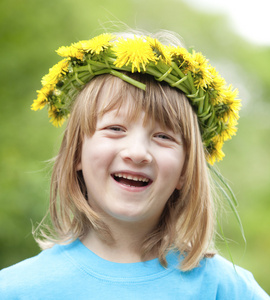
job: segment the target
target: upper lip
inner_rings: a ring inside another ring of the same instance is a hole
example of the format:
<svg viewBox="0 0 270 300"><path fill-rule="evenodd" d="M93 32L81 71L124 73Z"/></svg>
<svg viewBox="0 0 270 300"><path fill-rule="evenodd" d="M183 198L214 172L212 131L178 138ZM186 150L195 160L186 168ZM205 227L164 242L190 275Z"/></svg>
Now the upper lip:
<svg viewBox="0 0 270 300"><path fill-rule="evenodd" d="M144 173L131 171L129 170L124 170L120 171L117 171L112 173L113 176L121 177L137 181L141 181L146 182L152 181L151 177L148 175Z"/></svg>

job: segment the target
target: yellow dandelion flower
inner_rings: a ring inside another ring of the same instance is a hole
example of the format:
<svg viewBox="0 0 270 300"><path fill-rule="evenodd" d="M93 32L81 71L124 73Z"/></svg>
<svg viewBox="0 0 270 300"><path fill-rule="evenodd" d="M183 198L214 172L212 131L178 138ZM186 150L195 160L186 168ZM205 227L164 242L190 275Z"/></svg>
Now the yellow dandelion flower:
<svg viewBox="0 0 270 300"><path fill-rule="evenodd" d="M61 47L57 50L56 51L59 56L66 57L71 57L76 58L83 61L84 53L82 52L78 49L72 45L68 47L63 46Z"/></svg>
<svg viewBox="0 0 270 300"><path fill-rule="evenodd" d="M226 83L224 79L223 79L216 71L217 75L215 75L211 72L213 75L213 79L209 86L210 89L214 90L215 94L215 97L210 100L212 100L212 104L215 105L222 103L223 103L224 93L224 88Z"/></svg>
<svg viewBox="0 0 270 300"><path fill-rule="evenodd" d="M211 154L208 155L207 160L212 166L216 161L221 161L225 155L223 151L222 150L223 145L223 141L220 140L220 137L216 136L218 137L214 137L212 140L213 143L212 150Z"/></svg>
<svg viewBox="0 0 270 300"><path fill-rule="evenodd" d="M210 65L208 69L211 74L213 79L211 83L211 88L215 89L218 93L219 92L223 90L225 85L226 85L225 79L221 77L219 73L217 72L215 68Z"/></svg>
<svg viewBox="0 0 270 300"><path fill-rule="evenodd" d="M211 67L208 63L208 60L199 52L195 52L195 50L192 54L192 58L194 61L194 67L192 71L193 71L194 75L194 83L197 88L206 88L211 85L214 76L213 76L212 72Z"/></svg>
<svg viewBox="0 0 270 300"><path fill-rule="evenodd" d="M229 116L228 123L227 121L228 126L237 126L238 124L239 116L239 114L237 118L236 118Z"/></svg>
<svg viewBox="0 0 270 300"><path fill-rule="evenodd" d="M193 62L194 60L194 65L195 67L193 72L196 73L206 73L208 71L208 67L207 60L200 52L196 52L194 51L191 56L192 56Z"/></svg>
<svg viewBox="0 0 270 300"><path fill-rule="evenodd" d="M108 33L105 33L93 38L93 39L88 40L84 40L77 43L72 46L76 47L79 50L89 53L94 54L98 54L111 46L112 44L111 42L114 37L114 36Z"/></svg>
<svg viewBox="0 0 270 300"><path fill-rule="evenodd" d="M49 119L50 117L50 122L56 127L61 127L65 120L65 119L62 112L57 108L55 106L51 106L48 112Z"/></svg>
<svg viewBox="0 0 270 300"><path fill-rule="evenodd" d="M32 105L31 106L31 110L36 111L39 109L41 110L47 103L47 101L43 99L35 99Z"/></svg>
<svg viewBox="0 0 270 300"><path fill-rule="evenodd" d="M209 71L207 67L201 67L199 71L197 71L197 73L195 77L194 85L198 88L203 88L201 89L207 88L211 84L213 80L213 76L212 75Z"/></svg>
<svg viewBox="0 0 270 300"><path fill-rule="evenodd" d="M115 62L116 67L120 68L127 65L132 64L132 72L135 72L135 67L139 73L142 67L145 72L146 70L146 65L150 62L156 62L157 59L149 43L142 37L138 37L134 36L134 38L127 38L129 39L120 38L116 44L114 50L116 54L117 58Z"/></svg>
<svg viewBox="0 0 270 300"><path fill-rule="evenodd" d="M173 60L175 60L176 63L177 61L178 66L183 69L184 73L186 73L189 71L194 72L196 64L191 55L185 48L177 46L178 47L168 46L168 49Z"/></svg>
<svg viewBox="0 0 270 300"><path fill-rule="evenodd" d="M226 99L224 99L225 104L227 102L235 101L233 100L236 99L238 95L238 91L237 89L233 89L232 85L230 85L225 89L224 90L224 95Z"/></svg>
<svg viewBox="0 0 270 300"><path fill-rule="evenodd" d="M226 106L226 110L222 117L225 120L231 124L235 123L233 122L235 121L236 123L239 118L239 113L241 106L241 101L239 100L235 100L230 103L227 103Z"/></svg>
<svg viewBox="0 0 270 300"><path fill-rule="evenodd" d="M225 128L221 133L220 137L225 141L226 141L232 138L232 136L236 135L237 129L234 125L238 124L234 122L232 125L227 124Z"/></svg>
<svg viewBox="0 0 270 300"><path fill-rule="evenodd" d="M47 87L43 87L41 90L37 91L38 95L37 100L36 98L31 106L31 110L37 111L39 109L41 110L49 101L48 102L48 97L51 92L51 89Z"/></svg>
<svg viewBox="0 0 270 300"><path fill-rule="evenodd" d="M208 60L201 54L203 53L197 52L194 51L192 54L192 57L194 60L198 65L198 66L202 67L206 67L208 62Z"/></svg>
<svg viewBox="0 0 270 300"><path fill-rule="evenodd" d="M236 106L235 108L239 107L241 105L239 101L239 99L237 99L238 95L238 91L237 89L233 89L233 88L230 84L230 86L225 89L224 88L223 94L224 92L224 103L229 104L233 104L231 103L236 102Z"/></svg>
<svg viewBox="0 0 270 300"><path fill-rule="evenodd" d="M240 99L236 99L230 103L229 104L230 110L234 116L237 121L239 118L239 112L242 106L241 101Z"/></svg>
<svg viewBox="0 0 270 300"><path fill-rule="evenodd" d="M50 67L49 73L42 78L41 82L43 86L55 86L59 80L60 79L68 72L69 59L63 59L51 68Z"/></svg>
<svg viewBox="0 0 270 300"><path fill-rule="evenodd" d="M165 63L170 65L171 63L171 56L169 48L160 43L157 39L149 37L146 37L147 42L149 43L152 49L156 55L158 59L160 59L164 61Z"/></svg>
<svg viewBox="0 0 270 300"><path fill-rule="evenodd" d="M238 90L236 89L233 90L232 86L227 87L229 88L224 89L223 94L223 101L225 106L226 104L227 109L224 115L226 117L238 120L239 118L239 113L241 106L241 100L239 99L237 99L238 94Z"/></svg>
<svg viewBox="0 0 270 300"><path fill-rule="evenodd" d="M172 46L168 46L168 49L171 54L174 58L182 58L182 60L189 60L191 57L190 53L188 52L186 48L181 47L177 46L177 47Z"/></svg>

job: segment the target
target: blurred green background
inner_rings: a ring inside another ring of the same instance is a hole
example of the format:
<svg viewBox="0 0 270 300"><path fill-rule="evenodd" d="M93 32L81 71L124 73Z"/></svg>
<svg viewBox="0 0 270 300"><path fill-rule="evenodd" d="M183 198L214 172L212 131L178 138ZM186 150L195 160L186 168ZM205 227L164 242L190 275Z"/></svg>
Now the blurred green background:
<svg viewBox="0 0 270 300"><path fill-rule="evenodd" d="M36 226L46 212L49 201L49 192L50 170L46 161L54 156L57 152L63 129L55 129L48 121L46 109L40 112L32 112L29 107L36 96L35 91L41 87L40 80L50 67L60 59L54 51L59 47L80 40L90 38L102 32L102 26L111 27L110 21L121 21L133 28L139 28L151 31L166 29L178 32L183 38L187 47L193 46L195 50L201 51L228 81L239 88L243 104L238 135L225 145L226 158L217 166L229 181L239 201L238 210L244 226L247 242L243 242L239 228L229 209L223 213L223 227L235 263L250 270L263 288L270 294L270 237L269 233L270 191L270 79L269 75L270 57L270 47L254 45L244 40L234 32L224 15L198 11L179 0L75 0L1 0L0 5L0 102L0 236L0 269L38 253L39 249L32 237L32 225ZM218 247L224 256L230 257L223 242L219 240Z"/></svg>

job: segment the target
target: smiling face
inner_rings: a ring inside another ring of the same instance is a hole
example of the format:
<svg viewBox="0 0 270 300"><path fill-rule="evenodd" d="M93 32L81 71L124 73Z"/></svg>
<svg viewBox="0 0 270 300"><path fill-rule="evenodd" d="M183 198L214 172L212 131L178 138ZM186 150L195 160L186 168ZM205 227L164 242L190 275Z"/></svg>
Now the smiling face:
<svg viewBox="0 0 270 300"><path fill-rule="evenodd" d="M163 128L155 121L146 121L145 115L143 111L130 121L130 104L133 100L131 96L126 100L126 104L117 109L109 110L97 118L96 129L91 136L85 136L82 145L81 161L77 169L82 171L87 191L88 199L90 206L107 220L114 219L129 222L147 222L153 225L157 223L166 203L173 192L181 187L182 181L181 176L185 158L185 152L181 135L167 128Z"/></svg>
<svg viewBox="0 0 270 300"><path fill-rule="evenodd" d="M163 83L159 83L152 77L136 73L129 76L146 84L146 91L141 90L111 75L100 75L87 84L75 100L65 132L59 153L56 159L52 176L51 210L52 220L61 237L70 238L86 238L90 228L97 230L98 237L109 244L113 242L118 228L113 225L127 226L131 224L127 229L137 230L129 233L141 233L145 239L141 246L141 254L144 258L154 252L158 253L161 261L170 241L179 248L180 252L189 253L191 244L194 250L183 262L182 269L189 270L197 264L206 251L212 237L215 217L213 207L209 177L197 116L190 105L188 99L180 92ZM111 223L114 220L122 223Z"/></svg>

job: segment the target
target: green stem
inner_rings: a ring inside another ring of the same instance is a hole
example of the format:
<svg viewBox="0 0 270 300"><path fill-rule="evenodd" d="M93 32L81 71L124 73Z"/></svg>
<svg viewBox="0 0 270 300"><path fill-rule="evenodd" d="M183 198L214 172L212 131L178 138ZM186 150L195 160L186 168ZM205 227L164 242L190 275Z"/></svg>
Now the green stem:
<svg viewBox="0 0 270 300"><path fill-rule="evenodd" d="M194 85L193 79L192 78L190 70L187 75L188 75L188 79L191 86L192 92L193 94L196 93L197 90Z"/></svg>
<svg viewBox="0 0 270 300"><path fill-rule="evenodd" d="M232 190L225 180L224 180L222 176L214 167L209 164L208 163L208 167L213 173L220 182L220 183L216 180L214 181L217 187L221 192L227 201L235 217L240 228L241 233L244 241L246 242L244 231L241 220L236 208L237 204L237 201L235 196Z"/></svg>
<svg viewBox="0 0 270 300"><path fill-rule="evenodd" d="M202 91L203 92L201 88L199 90L199 98L201 98L200 103L199 101L198 111L198 115L202 114L203 113L204 103L204 99L205 97L201 95L203 95Z"/></svg>
<svg viewBox="0 0 270 300"><path fill-rule="evenodd" d="M234 268L236 272L235 266L231 252L226 238L223 231L222 227L218 219L217 218L218 227L219 227L222 238L225 243L230 259L234 267Z"/></svg>
<svg viewBox="0 0 270 300"><path fill-rule="evenodd" d="M186 75L180 70L175 62L172 62L172 66L173 68L176 72L181 78L185 77ZM189 84L189 80L184 82L186 83L185 84L189 90L192 90L192 87L190 83Z"/></svg>
<svg viewBox="0 0 270 300"><path fill-rule="evenodd" d="M171 86L176 87L182 90L184 93L189 94L190 86L186 83L189 81L184 80L180 83L182 84L177 86L173 84L179 81L179 77L183 79L186 76L180 71L182 70L179 70L180 72L176 74L176 76L170 72L170 74L168 74L164 80L165 81L171 85ZM159 70L162 75L161 76L168 71L168 67L167 66L165 67L159 64L158 63L155 67ZM174 66L172 62L172 70L174 70L174 67L178 69L176 64L174 62Z"/></svg>
<svg viewBox="0 0 270 300"><path fill-rule="evenodd" d="M136 80L135 80L128 76L122 73L115 70L113 70L111 69L109 73L120 78L121 79L139 88L145 91L146 89L146 85Z"/></svg>

